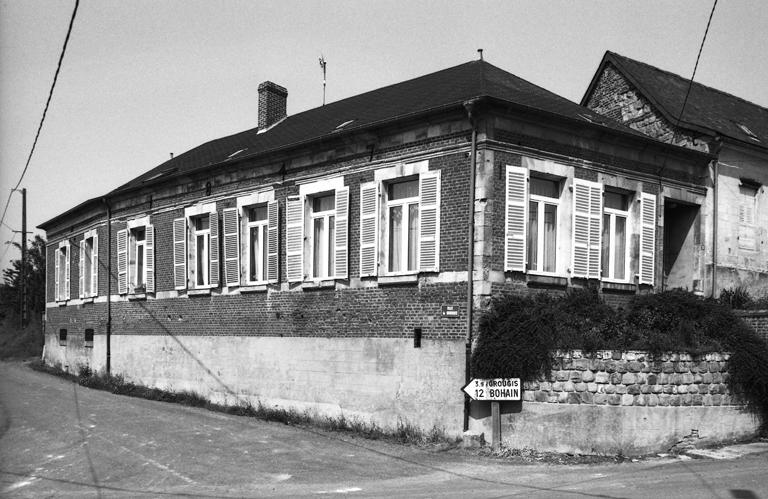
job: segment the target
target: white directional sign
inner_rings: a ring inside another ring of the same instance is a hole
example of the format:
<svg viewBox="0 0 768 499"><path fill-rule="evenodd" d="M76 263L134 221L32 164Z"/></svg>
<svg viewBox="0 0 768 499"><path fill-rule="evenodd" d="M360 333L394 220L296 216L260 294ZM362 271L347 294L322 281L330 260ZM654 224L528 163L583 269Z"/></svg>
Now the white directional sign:
<svg viewBox="0 0 768 499"><path fill-rule="evenodd" d="M473 379L461 389L473 400L483 401L514 400L521 400L521 383L519 378L496 378L492 379Z"/></svg>

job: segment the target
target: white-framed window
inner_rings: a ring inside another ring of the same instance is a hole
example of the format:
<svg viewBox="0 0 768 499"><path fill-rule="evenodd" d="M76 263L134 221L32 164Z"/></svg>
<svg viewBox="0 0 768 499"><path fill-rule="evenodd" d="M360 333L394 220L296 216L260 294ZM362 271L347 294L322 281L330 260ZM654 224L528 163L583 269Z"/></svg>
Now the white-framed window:
<svg viewBox="0 0 768 499"><path fill-rule="evenodd" d="M85 233L80 243L79 268L79 297L82 298L94 297L98 295L98 236L96 230L94 229Z"/></svg>
<svg viewBox="0 0 768 499"><path fill-rule="evenodd" d="M309 197L310 212L311 256L311 276L315 279L329 278L334 275L335 239L335 192L314 195Z"/></svg>
<svg viewBox="0 0 768 499"><path fill-rule="evenodd" d="M542 273L555 273L557 269L557 250L559 226L559 212L561 181L554 179L531 176L529 180L528 224L527 229L527 270Z"/></svg>
<svg viewBox="0 0 768 499"><path fill-rule="evenodd" d="M58 245L55 251L55 301L65 301L70 299L70 244L68 240L63 240Z"/></svg>
<svg viewBox="0 0 768 499"><path fill-rule="evenodd" d="M286 273L289 282L313 281L348 278L348 218L349 188L345 186L341 177L337 177L301 185L299 196L289 196L286 201Z"/></svg>
<svg viewBox="0 0 768 499"><path fill-rule="evenodd" d="M603 209L601 261L601 278L620 281L626 281L630 280L629 261L629 208L631 200L629 194L611 190L605 190L603 198Z"/></svg>
<svg viewBox="0 0 768 499"><path fill-rule="evenodd" d="M155 292L155 231L154 226L150 224L149 216L127 221L126 228L117 232L118 279L118 294L141 294Z"/></svg>
<svg viewBox="0 0 768 499"><path fill-rule="evenodd" d="M174 281L175 289L202 289L218 287L220 274L219 241L219 221L215 203L208 203L186 208L184 212L184 217L173 220L174 274Z"/></svg>
<svg viewBox="0 0 768 499"><path fill-rule="evenodd" d="M267 280L268 254L267 242L268 240L268 206L264 204L248 207L246 211L246 226L247 242L246 246L247 262L246 281L249 283L259 283Z"/></svg>
<svg viewBox="0 0 768 499"><path fill-rule="evenodd" d="M440 170L429 170L429 161L421 161L416 163L402 164L374 171L374 181L361 184L360 201L360 277L414 274L420 272L435 272L439 270L440 197Z"/></svg>
<svg viewBox="0 0 768 499"><path fill-rule="evenodd" d="M387 263L387 274L418 271L419 223L419 184L418 177L404 180L385 183L386 188L385 193L386 198L385 203L385 228L386 232L385 259Z"/></svg>

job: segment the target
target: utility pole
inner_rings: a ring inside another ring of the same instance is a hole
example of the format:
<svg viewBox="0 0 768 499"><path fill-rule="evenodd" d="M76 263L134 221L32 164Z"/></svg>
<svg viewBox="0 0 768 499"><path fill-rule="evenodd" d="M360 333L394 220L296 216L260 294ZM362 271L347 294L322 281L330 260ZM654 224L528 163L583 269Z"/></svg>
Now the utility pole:
<svg viewBox="0 0 768 499"><path fill-rule="evenodd" d="M27 258L27 235L26 192L26 188L22 188L22 226L21 257L21 303L21 326L22 330L26 326L27 318L27 280L26 276Z"/></svg>

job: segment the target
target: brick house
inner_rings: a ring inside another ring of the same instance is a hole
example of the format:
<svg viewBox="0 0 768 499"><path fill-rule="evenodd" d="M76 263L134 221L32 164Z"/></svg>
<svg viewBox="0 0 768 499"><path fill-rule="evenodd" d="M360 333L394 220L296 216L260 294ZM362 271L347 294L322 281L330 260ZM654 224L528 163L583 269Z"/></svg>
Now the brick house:
<svg viewBox="0 0 768 499"><path fill-rule="evenodd" d="M764 294L768 289L768 197L765 187L768 183L768 109L734 96L695 82L688 93L689 79L612 52L606 52L582 100L582 105L656 139L711 154L717 158L707 172L705 204L681 202L663 192L659 208L664 214L664 245L661 287L684 287L709 296L717 296L723 289L744 286L757 294ZM680 258L678 248L694 259Z"/></svg>
<svg viewBox="0 0 768 499"><path fill-rule="evenodd" d="M597 284L608 301L619 302L660 287L661 217L658 192L681 203L706 204L709 154L662 143L479 60L379 89L286 117L287 90L269 81L259 86L259 127L206 143L171 159L100 198L90 200L40 225L49 237L45 360L75 370L80 364L121 374L128 380L167 389L196 391L218 402L249 401L363 418L389 426L402 419L425 429L438 425L455 434L468 424L462 393L477 317L496 294Z"/></svg>

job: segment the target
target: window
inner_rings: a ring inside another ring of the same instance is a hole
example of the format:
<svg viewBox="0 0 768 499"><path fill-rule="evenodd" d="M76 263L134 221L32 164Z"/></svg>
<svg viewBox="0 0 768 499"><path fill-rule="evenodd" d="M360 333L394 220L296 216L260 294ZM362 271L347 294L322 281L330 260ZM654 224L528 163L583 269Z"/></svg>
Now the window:
<svg viewBox="0 0 768 499"><path fill-rule="evenodd" d="M408 180L399 182L387 184L386 223L387 237L387 271L393 273L418 270L419 211L419 187L418 180Z"/></svg>
<svg viewBox="0 0 768 499"><path fill-rule="evenodd" d="M155 292L154 259L154 243L155 233L154 226L149 223L149 216L129 221L125 230L118 231L117 236L118 264L118 293L123 294L140 294Z"/></svg>
<svg viewBox="0 0 768 499"><path fill-rule="evenodd" d="M629 279L628 262L628 236L629 200L626 194L610 191L605 191L604 196L603 222L601 256L601 278L625 281Z"/></svg>
<svg viewBox="0 0 768 499"><path fill-rule="evenodd" d="M266 204L261 206L251 207L247 209L247 253L248 257L247 274L247 281L250 283L266 281L267 258L268 254L267 246L268 232L268 210Z"/></svg>
<svg viewBox="0 0 768 499"><path fill-rule="evenodd" d="M70 299L70 245L68 241L64 240L59 243L55 253L55 301L65 301Z"/></svg>
<svg viewBox="0 0 768 499"><path fill-rule="evenodd" d="M94 330L89 328L90 329L85 329L84 336L85 347L93 347L93 344Z"/></svg>
<svg viewBox="0 0 768 499"><path fill-rule="evenodd" d="M312 278L327 278L333 275L334 257L335 205L335 194L311 197L311 210L312 258Z"/></svg>
<svg viewBox="0 0 768 499"><path fill-rule="evenodd" d="M67 330L65 329L60 329L59 332L59 344L62 345L66 345L67 341Z"/></svg>
<svg viewBox="0 0 768 499"><path fill-rule="evenodd" d="M289 282L298 282L306 280L315 281L346 278L348 274L348 216L349 188L345 187L341 177L300 185L300 195L289 197L286 201L286 272Z"/></svg>
<svg viewBox="0 0 768 499"><path fill-rule="evenodd" d="M439 267L440 199L440 170L430 171L428 160L377 170L374 174L375 181L360 185L360 276L393 275L414 274L418 272L437 272Z"/></svg>
<svg viewBox="0 0 768 499"><path fill-rule="evenodd" d="M196 287L209 286L210 240L210 220L208 216L199 216L191 219L193 257L192 255L194 277L195 275L194 283Z"/></svg>
<svg viewBox="0 0 768 499"><path fill-rule="evenodd" d="M79 274L79 288L80 290L79 297L84 298L93 297L98 295L98 237L95 229L85 233L80 243Z"/></svg>
<svg viewBox="0 0 768 499"><path fill-rule="evenodd" d="M527 239L527 269L532 271L553 273L557 270L556 265L558 222L558 208L560 192L560 185L559 181L535 177L530 177L530 185L529 208Z"/></svg>
<svg viewBox="0 0 768 499"><path fill-rule="evenodd" d="M175 289L184 289L191 288L195 289L215 287L219 286L219 223L215 202L186 208L184 217L173 220L174 276Z"/></svg>

